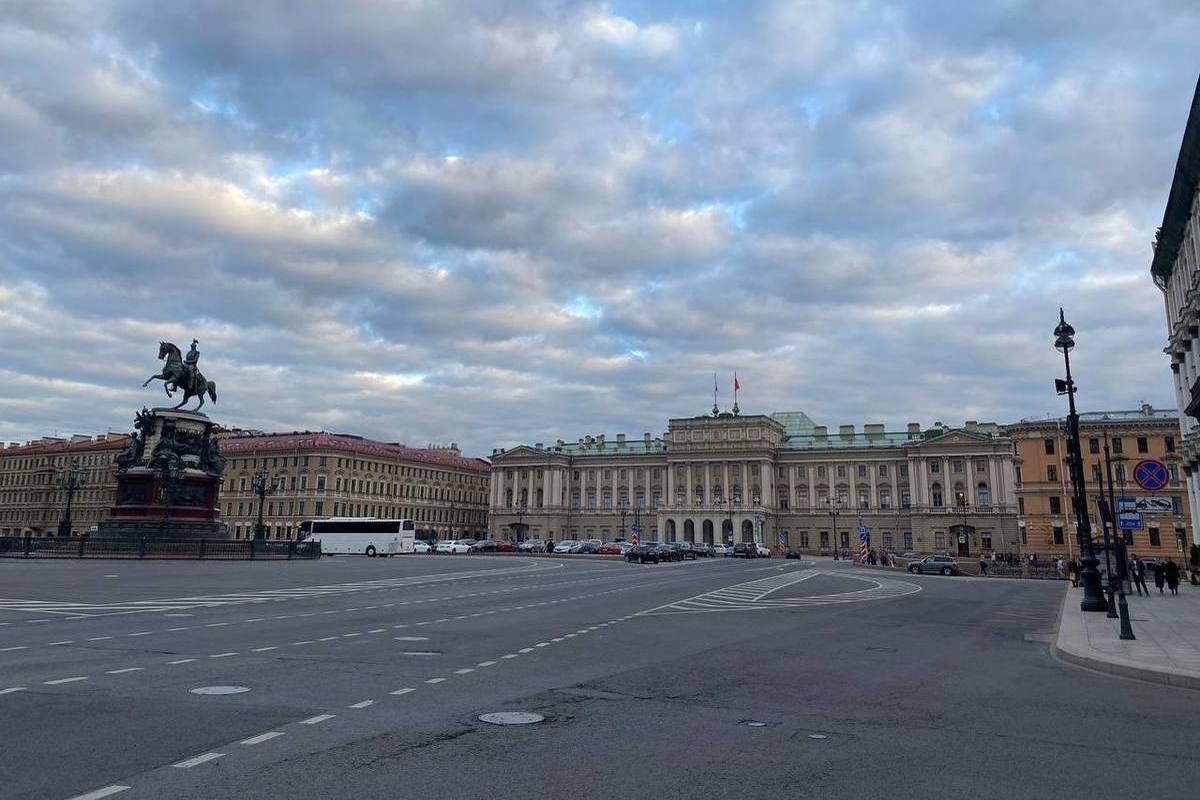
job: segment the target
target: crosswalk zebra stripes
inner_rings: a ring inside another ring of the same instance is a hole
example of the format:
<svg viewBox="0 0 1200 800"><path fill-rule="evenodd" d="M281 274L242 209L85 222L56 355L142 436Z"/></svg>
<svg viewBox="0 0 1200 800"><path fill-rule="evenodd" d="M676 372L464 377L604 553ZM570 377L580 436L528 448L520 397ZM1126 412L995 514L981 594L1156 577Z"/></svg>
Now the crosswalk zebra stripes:
<svg viewBox="0 0 1200 800"><path fill-rule="evenodd" d="M474 578L533 574L561 568L561 563L543 563L529 566L436 574L293 588L274 589L146 600L123 601L99 604L74 601L57 601L11 598L0 598L0 611L29 612L50 615L83 616L99 616L145 612L167 612L209 607L294 600L439 583Z"/></svg>
<svg viewBox="0 0 1200 800"><path fill-rule="evenodd" d="M898 598L921 591L920 585L888 578L851 575L846 573L810 569L792 571L708 592L641 612L639 616L685 613L704 613L724 611L762 610L861 602ZM872 584L869 588L853 591L794 597L771 598L770 594L820 575L825 575Z"/></svg>

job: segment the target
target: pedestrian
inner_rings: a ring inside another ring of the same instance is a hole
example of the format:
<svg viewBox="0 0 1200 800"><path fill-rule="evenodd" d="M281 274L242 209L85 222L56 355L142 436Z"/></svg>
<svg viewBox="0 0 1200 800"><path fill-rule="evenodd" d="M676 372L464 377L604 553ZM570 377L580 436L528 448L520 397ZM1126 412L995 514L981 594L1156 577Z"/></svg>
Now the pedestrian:
<svg viewBox="0 0 1200 800"><path fill-rule="evenodd" d="M1067 576L1071 583L1073 588L1077 588L1079 584L1079 567L1073 558L1067 563Z"/></svg>
<svg viewBox="0 0 1200 800"><path fill-rule="evenodd" d="M1156 561L1153 566L1153 576L1155 584L1161 594L1163 594L1163 589L1165 582L1165 571L1162 564L1160 562Z"/></svg>
<svg viewBox="0 0 1200 800"><path fill-rule="evenodd" d="M1143 591L1148 598L1149 592L1145 579L1145 568L1143 563L1135 556L1131 561L1129 567L1130 574L1136 587L1138 596L1143 596Z"/></svg>
<svg viewBox="0 0 1200 800"><path fill-rule="evenodd" d="M1165 580L1172 595L1178 595L1178 589L1180 576L1180 572L1179 568L1172 559L1168 558L1167 562L1163 570L1165 574Z"/></svg>
<svg viewBox="0 0 1200 800"><path fill-rule="evenodd" d="M987 576L987 561L982 557L979 561L980 575L983 576Z"/></svg>
<svg viewBox="0 0 1200 800"><path fill-rule="evenodd" d="M552 553L554 546L554 542L552 538L549 538L545 545L545 553Z"/></svg>

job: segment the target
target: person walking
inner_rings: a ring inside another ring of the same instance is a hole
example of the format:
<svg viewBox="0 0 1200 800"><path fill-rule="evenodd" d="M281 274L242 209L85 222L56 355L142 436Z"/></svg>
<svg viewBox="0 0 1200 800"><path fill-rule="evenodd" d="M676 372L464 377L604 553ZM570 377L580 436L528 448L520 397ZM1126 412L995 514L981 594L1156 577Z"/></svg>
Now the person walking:
<svg viewBox="0 0 1200 800"><path fill-rule="evenodd" d="M1148 598L1149 592L1145 579L1145 568L1143 563L1135 556L1131 561L1129 567L1129 571L1137 591L1138 596L1143 596L1143 591Z"/></svg>
<svg viewBox="0 0 1200 800"><path fill-rule="evenodd" d="M1165 582L1165 571L1161 563L1156 561L1153 566L1153 577L1156 587L1162 595Z"/></svg>
<svg viewBox="0 0 1200 800"><path fill-rule="evenodd" d="M547 540L545 547L545 553L552 553L554 546L554 542L552 538Z"/></svg>
<svg viewBox="0 0 1200 800"><path fill-rule="evenodd" d="M1067 574L1068 578L1071 582L1073 588L1078 588L1079 582L1079 566L1073 558L1067 563Z"/></svg>
<svg viewBox="0 0 1200 800"><path fill-rule="evenodd" d="M1172 595L1178 595L1178 590L1180 575L1180 570L1173 560L1169 558L1163 570L1165 574L1165 581Z"/></svg>
<svg viewBox="0 0 1200 800"><path fill-rule="evenodd" d="M980 574L982 576L987 576L987 562L985 558L980 558L979 562Z"/></svg>

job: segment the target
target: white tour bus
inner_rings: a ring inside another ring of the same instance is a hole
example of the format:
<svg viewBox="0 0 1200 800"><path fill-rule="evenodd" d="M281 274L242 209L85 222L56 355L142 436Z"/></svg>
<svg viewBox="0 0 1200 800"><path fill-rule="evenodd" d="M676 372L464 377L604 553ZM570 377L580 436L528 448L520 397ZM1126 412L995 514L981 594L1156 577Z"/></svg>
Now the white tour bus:
<svg viewBox="0 0 1200 800"><path fill-rule="evenodd" d="M364 554L371 557L414 552L415 524L412 519L391 519L335 517L326 519L302 521L299 530L301 541L320 541L322 554Z"/></svg>

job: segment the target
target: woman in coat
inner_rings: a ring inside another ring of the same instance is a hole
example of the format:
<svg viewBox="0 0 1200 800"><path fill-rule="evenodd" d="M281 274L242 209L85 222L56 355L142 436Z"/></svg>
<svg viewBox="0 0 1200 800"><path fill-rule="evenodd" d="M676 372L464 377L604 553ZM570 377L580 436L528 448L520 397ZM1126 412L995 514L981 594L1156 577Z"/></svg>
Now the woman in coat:
<svg viewBox="0 0 1200 800"><path fill-rule="evenodd" d="M1156 586L1162 595L1165 581L1165 571L1161 563L1156 562L1153 567L1153 573L1154 581Z"/></svg>
<svg viewBox="0 0 1200 800"><path fill-rule="evenodd" d="M1168 559L1167 563L1164 569L1166 583L1172 595L1177 595L1179 582L1180 572L1179 568L1172 559Z"/></svg>

